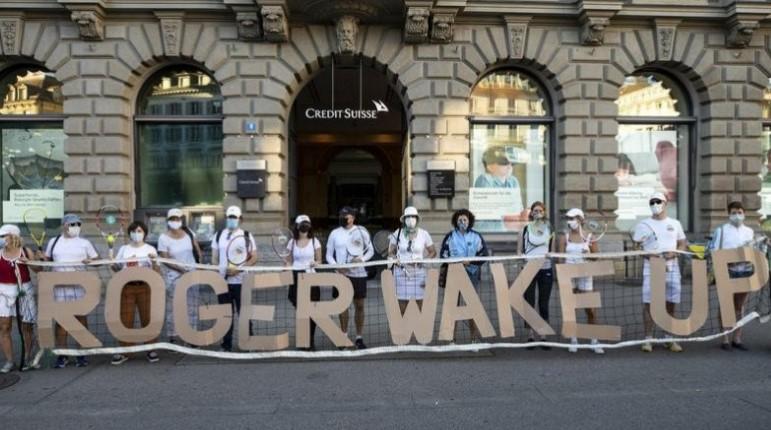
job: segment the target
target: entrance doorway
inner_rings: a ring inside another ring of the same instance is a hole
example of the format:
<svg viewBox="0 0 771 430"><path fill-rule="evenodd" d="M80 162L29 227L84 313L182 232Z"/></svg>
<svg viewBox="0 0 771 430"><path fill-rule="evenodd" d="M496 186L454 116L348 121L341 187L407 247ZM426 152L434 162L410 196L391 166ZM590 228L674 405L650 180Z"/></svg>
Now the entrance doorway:
<svg viewBox="0 0 771 430"><path fill-rule="evenodd" d="M289 184L290 222L296 214L304 213L310 216L314 225L327 232L336 226L338 210L345 205L357 209L359 222L371 230L392 229L397 226L403 204L407 172L404 160L408 124L402 99L395 87L395 78L388 74L385 67L369 59L358 56L341 57L337 56L326 60L325 66L299 93L292 106L289 123Z"/></svg>

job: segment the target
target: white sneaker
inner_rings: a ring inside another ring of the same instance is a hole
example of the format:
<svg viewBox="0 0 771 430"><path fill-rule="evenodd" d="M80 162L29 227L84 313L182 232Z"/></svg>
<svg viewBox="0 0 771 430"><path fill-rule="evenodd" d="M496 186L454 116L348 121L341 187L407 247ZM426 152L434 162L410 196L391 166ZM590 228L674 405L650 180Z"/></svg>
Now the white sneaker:
<svg viewBox="0 0 771 430"><path fill-rule="evenodd" d="M592 351L596 354L604 354L604 350L600 347L599 346L595 346ZM595 339L592 339L591 342L592 345L597 345L598 343L599 342Z"/></svg>
<svg viewBox="0 0 771 430"><path fill-rule="evenodd" d="M14 366L14 363L9 361L8 360L2 368L0 368L0 374L4 374L8 373L13 370Z"/></svg>
<svg viewBox="0 0 771 430"><path fill-rule="evenodd" d="M573 337L571 339L571 345L568 349L568 352L572 353L576 353L578 350L579 349L575 346L579 344L578 343L577 338Z"/></svg>

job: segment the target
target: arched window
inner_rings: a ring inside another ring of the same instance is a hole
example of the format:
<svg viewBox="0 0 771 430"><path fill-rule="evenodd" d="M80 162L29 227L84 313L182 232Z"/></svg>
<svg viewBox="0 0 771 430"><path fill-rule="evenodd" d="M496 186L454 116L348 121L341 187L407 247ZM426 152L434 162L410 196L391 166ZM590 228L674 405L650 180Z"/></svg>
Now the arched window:
<svg viewBox="0 0 771 430"><path fill-rule="evenodd" d="M762 222L762 228L764 232L771 232L771 77L769 77L767 87L764 92L761 107L763 125L762 138L762 164L761 171L762 183L760 195L761 199L761 207L760 211Z"/></svg>
<svg viewBox="0 0 771 430"><path fill-rule="evenodd" d="M626 77L617 99L619 122L617 138L619 165L616 175L619 185L616 194L618 198L617 229L628 231L639 221L650 216L648 198L655 192L662 192L667 196L669 216L680 220L686 230L690 229L691 182L690 177L689 149L696 121L689 100L681 86L667 75L648 71Z"/></svg>
<svg viewBox="0 0 771 430"><path fill-rule="evenodd" d="M56 219L62 216L64 194L63 190L65 157L62 108L63 100L61 85L50 71L37 67L22 67L13 69L0 76L0 149L2 153L2 175L0 182L2 193L2 223L22 223L26 212L28 222L42 222L43 218Z"/></svg>
<svg viewBox="0 0 771 430"><path fill-rule="evenodd" d="M141 91L137 102L136 127L138 161L136 178L137 182L138 205L140 209L154 208L219 206L223 200L222 139L222 97L216 80L204 72L189 66L176 66L161 70L150 78Z"/></svg>
<svg viewBox="0 0 771 430"><path fill-rule="evenodd" d="M469 206L477 218L476 229L483 231L504 232L518 230L524 219L524 211L534 200L548 203L549 177L549 143L551 138L553 121L549 100L544 90L533 78L522 72L513 70L501 70L490 73L478 82L471 94L471 158L470 162L471 182Z"/></svg>

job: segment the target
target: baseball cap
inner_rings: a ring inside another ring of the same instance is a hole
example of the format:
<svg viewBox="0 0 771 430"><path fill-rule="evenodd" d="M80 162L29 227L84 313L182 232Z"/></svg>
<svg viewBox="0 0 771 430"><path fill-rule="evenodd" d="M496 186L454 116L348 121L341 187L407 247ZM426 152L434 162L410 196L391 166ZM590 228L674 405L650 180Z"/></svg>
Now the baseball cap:
<svg viewBox="0 0 771 430"><path fill-rule="evenodd" d="M17 236L21 236L21 233L19 227L15 225L11 224L6 224L1 226L0 229L0 236L11 235Z"/></svg>
<svg viewBox="0 0 771 430"><path fill-rule="evenodd" d="M666 203L667 199L664 193L660 192L656 192L649 198L649 202L651 200L657 199L662 201Z"/></svg>
<svg viewBox="0 0 771 430"><path fill-rule="evenodd" d="M297 216L295 220L295 224L299 224L303 222L307 222L309 223L311 222L310 218L306 215L304 214L300 214L302 215Z"/></svg>
<svg viewBox="0 0 771 430"><path fill-rule="evenodd" d="M580 209L576 208L571 208L573 209L568 210L566 214L567 217L576 217L585 218L584 212Z"/></svg>
<svg viewBox="0 0 771 430"><path fill-rule="evenodd" d="M80 218L77 214L71 213L67 214L65 214L62 219L62 225L68 225L81 222Z"/></svg>
<svg viewBox="0 0 771 430"><path fill-rule="evenodd" d="M227 208L226 212L226 216L228 217L232 216L241 217L242 213L240 208L237 206L231 206Z"/></svg>
<svg viewBox="0 0 771 430"><path fill-rule="evenodd" d="M182 213L181 209L175 208L171 208L167 213L167 219L173 217L177 217L182 218L183 216L183 211Z"/></svg>

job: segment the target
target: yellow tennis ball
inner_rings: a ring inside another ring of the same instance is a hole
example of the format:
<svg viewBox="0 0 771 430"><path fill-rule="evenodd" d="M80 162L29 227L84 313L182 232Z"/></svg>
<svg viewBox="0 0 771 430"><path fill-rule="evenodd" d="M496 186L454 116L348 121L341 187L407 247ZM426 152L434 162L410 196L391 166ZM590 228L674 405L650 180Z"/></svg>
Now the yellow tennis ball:
<svg viewBox="0 0 771 430"><path fill-rule="evenodd" d="M108 246L112 247L114 243L115 239L116 238L112 235L108 235L106 239Z"/></svg>

